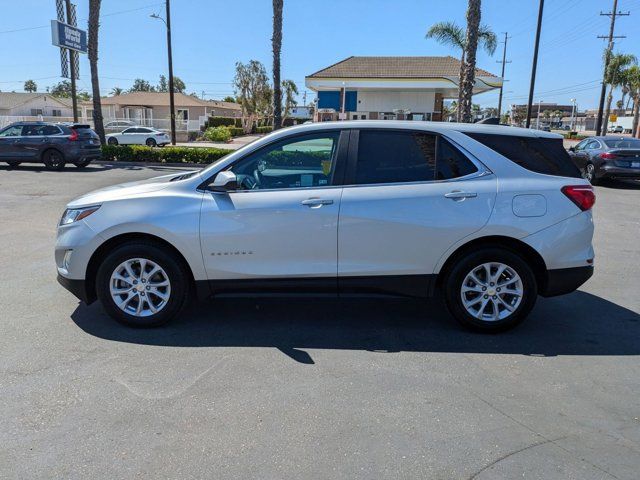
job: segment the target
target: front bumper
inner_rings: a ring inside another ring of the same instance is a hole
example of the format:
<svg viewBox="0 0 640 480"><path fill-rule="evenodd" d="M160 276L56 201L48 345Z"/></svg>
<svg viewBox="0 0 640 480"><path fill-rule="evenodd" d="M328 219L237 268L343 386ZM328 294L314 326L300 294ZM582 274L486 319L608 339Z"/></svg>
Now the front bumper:
<svg viewBox="0 0 640 480"><path fill-rule="evenodd" d="M58 273L57 278L58 283L70 292L80 300L87 304L91 304L96 300L95 295L90 295L87 289L87 286L85 280L71 279L65 277Z"/></svg>
<svg viewBox="0 0 640 480"><path fill-rule="evenodd" d="M541 289L539 293L545 297L549 297L561 295L573 292L588 280L593 274L594 270L594 266L583 266L577 267L547 270L546 284Z"/></svg>

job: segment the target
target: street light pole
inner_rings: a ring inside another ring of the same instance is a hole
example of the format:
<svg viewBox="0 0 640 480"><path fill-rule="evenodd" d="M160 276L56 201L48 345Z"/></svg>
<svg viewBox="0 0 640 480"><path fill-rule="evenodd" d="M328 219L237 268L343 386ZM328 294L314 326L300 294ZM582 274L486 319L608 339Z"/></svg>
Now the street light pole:
<svg viewBox="0 0 640 480"><path fill-rule="evenodd" d="M539 125L540 113L542 100L539 100L538 105L537 116L536 129L540 130L539 129Z"/></svg>
<svg viewBox="0 0 640 480"><path fill-rule="evenodd" d="M570 130L573 131L574 131L575 118L576 106L576 100L574 97L572 100L571 98L572 106L571 121Z"/></svg>
<svg viewBox="0 0 640 480"><path fill-rule="evenodd" d="M170 116L171 142L172 145L176 145L176 131L175 110L174 87L174 80L172 60L171 31L170 0L165 0L166 6L166 20L156 14L152 14L150 17L161 20L165 23L167 34L168 67L169 72L169 84Z"/></svg>
<svg viewBox="0 0 640 480"><path fill-rule="evenodd" d="M530 88L527 107L526 128L530 128L531 113L535 83L537 64L539 46L543 13L544 4L544 0L540 0L536 34L533 60L531 77Z"/></svg>

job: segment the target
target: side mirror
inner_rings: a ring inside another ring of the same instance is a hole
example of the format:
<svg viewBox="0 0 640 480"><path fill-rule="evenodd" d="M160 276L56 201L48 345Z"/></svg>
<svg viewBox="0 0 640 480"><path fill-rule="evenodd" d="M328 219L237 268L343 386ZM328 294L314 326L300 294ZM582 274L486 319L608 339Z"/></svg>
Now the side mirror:
<svg viewBox="0 0 640 480"><path fill-rule="evenodd" d="M571 152L575 152L576 151L574 146L570 146L568 150Z"/></svg>
<svg viewBox="0 0 640 480"><path fill-rule="evenodd" d="M213 181L208 188L211 191L219 193L224 193L236 190L238 186L237 183L237 178L236 174L230 171L223 171L218 173Z"/></svg>

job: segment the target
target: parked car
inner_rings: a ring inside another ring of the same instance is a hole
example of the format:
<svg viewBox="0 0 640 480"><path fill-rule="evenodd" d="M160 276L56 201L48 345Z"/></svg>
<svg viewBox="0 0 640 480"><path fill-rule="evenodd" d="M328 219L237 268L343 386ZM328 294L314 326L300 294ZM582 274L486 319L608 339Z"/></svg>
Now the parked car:
<svg viewBox="0 0 640 480"><path fill-rule="evenodd" d="M120 132L127 128L131 127L138 126L138 124L132 121L126 120L114 120L116 121L111 121L104 124L105 131L109 133L115 133Z"/></svg>
<svg viewBox="0 0 640 480"><path fill-rule="evenodd" d="M59 223L55 253L59 282L87 304L99 299L107 312L118 321L137 326L156 326L178 316L191 297L221 296L229 294L330 292L345 295L371 293L425 298L440 290L452 315L466 327L487 331L503 330L521 322L533 308L538 295L551 296L572 292L592 275L594 252L592 247L594 191L569 158L558 134L501 126L445 123L348 121L315 123L279 130L237 150L203 170L170 175L95 191L70 202Z"/></svg>
<svg viewBox="0 0 640 480"><path fill-rule="evenodd" d="M101 150L99 137L88 125L39 122L19 122L9 125L0 131L0 160L8 163L10 167L15 167L22 163L44 163L47 168L61 171L67 163L71 163L80 168L86 167L92 160L101 158Z"/></svg>
<svg viewBox="0 0 640 480"><path fill-rule="evenodd" d="M165 132L148 127L129 127L121 132L107 135L107 143L110 145L146 145L152 147L159 146L163 146L170 143L170 138Z"/></svg>
<svg viewBox="0 0 640 480"><path fill-rule="evenodd" d="M623 133L624 131L624 127L620 125L616 125L618 126L610 126L608 130L609 133Z"/></svg>
<svg viewBox="0 0 640 480"><path fill-rule="evenodd" d="M616 136L589 137L569 149L569 154L578 168L583 172L583 176L595 185L605 179L612 178L640 179L640 139Z"/></svg>

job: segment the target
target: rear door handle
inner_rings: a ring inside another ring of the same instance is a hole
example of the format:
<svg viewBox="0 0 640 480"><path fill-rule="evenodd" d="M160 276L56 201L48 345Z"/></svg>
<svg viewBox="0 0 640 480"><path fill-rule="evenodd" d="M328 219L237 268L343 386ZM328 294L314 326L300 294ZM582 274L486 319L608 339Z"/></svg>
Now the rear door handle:
<svg viewBox="0 0 640 480"><path fill-rule="evenodd" d="M320 207L324 205L330 205L334 203L335 202L331 199L327 199L312 198L304 200L301 203L302 205L307 206L311 208L316 208Z"/></svg>
<svg viewBox="0 0 640 480"><path fill-rule="evenodd" d="M446 198L455 199L453 200L458 199L473 198L477 197L477 193L475 192L453 191L451 192L447 193L444 195Z"/></svg>

